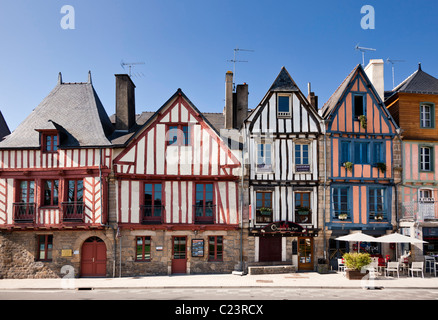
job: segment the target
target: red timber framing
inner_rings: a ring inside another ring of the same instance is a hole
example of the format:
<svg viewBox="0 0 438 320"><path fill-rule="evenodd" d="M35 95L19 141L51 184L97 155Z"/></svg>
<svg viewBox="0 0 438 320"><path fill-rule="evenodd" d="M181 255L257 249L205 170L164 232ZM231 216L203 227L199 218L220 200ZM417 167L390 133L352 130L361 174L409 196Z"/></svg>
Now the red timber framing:
<svg viewBox="0 0 438 320"><path fill-rule="evenodd" d="M0 150L0 229L15 230L79 229L100 228L107 222L107 201L103 201L102 195L106 195L108 187L106 179L110 173L110 169L112 153L112 149L59 149L55 152L41 154L41 150L22 150ZM68 181L82 181L83 189L81 195L81 199L77 199L77 192L73 201L68 195ZM57 189L51 188L51 197L57 197L57 202L52 198L50 204L44 204L44 181L56 181ZM28 198L29 189L25 192L27 203L21 196L20 185L22 181L33 181L32 199Z"/></svg>
<svg viewBox="0 0 438 320"><path fill-rule="evenodd" d="M128 142L127 147L114 159L114 169L117 180L117 212L120 225L132 229L165 229L178 230L211 229L235 229L240 224L238 187L240 162L209 123L184 94L179 89ZM141 208L144 196L144 184L161 184L162 192L161 204L163 209L161 223L150 224L144 223ZM203 203L202 209L196 199L196 185L208 185L211 190L208 206ZM177 132L168 132L177 128Z"/></svg>

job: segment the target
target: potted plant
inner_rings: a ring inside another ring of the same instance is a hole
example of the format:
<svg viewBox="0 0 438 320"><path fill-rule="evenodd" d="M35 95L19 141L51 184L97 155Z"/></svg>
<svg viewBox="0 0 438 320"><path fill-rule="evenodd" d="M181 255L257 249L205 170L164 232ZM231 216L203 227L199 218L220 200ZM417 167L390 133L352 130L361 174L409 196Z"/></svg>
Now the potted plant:
<svg viewBox="0 0 438 320"><path fill-rule="evenodd" d="M346 220L348 218L348 214L344 213L338 215L338 219L342 220Z"/></svg>
<svg viewBox="0 0 438 320"><path fill-rule="evenodd" d="M381 170L382 173L385 173L386 169L386 164L382 162L378 162L380 163L376 163L376 167L380 170Z"/></svg>
<svg viewBox="0 0 438 320"><path fill-rule="evenodd" d="M320 274L325 274L329 273L329 265L326 259L322 258L318 258L317 271Z"/></svg>
<svg viewBox="0 0 438 320"><path fill-rule="evenodd" d="M374 219L379 221L383 220L383 215L381 214L376 214L374 218Z"/></svg>
<svg viewBox="0 0 438 320"><path fill-rule="evenodd" d="M353 167L353 163L351 162L344 162L343 165L348 171L352 172Z"/></svg>
<svg viewBox="0 0 438 320"><path fill-rule="evenodd" d="M261 215L271 215L272 211L272 208L263 207L259 209Z"/></svg>
<svg viewBox="0 0 438 320"><path fill-rule="evenodd" d="M345 270L347 279L354 280L360 280L369 272L363 268L371 263L371 259L369 253L347 253L343 255L345 263L346 268Z"/></svg>
<svg viewBox="0 0 438 320"><path fill-rule="evenodd" d="M358 119L360 122L362 128L365 129L367 128L367 119L365 115L360 115L358 118Z"/></svg>
<svg viewBox="0 0 438 320"><path fill-rule="evenodd" d="M298 207L296 208L298 215L308 215L310 211L310 209L305 207Z"/></svg>

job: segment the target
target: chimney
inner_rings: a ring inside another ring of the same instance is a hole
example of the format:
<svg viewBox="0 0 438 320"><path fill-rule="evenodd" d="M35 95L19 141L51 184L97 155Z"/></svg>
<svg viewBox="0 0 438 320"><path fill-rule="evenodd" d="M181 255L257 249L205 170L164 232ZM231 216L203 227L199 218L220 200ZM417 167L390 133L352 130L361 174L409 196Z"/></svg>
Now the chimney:
<svg viewBox="0 0 438 320"><path fill-rule="evenodd" d="M245 83L240 85L237 85L236 89L236 93L234 93L233 106L233 113L234 111L233 120L233 128L239 129L248 115L248 85Z"/></svg>
<svg viewBox="0 0 438 320"><path fill-rule="evenodd" d="M124 74L116 74L116 123L115 128L116 130L129 131L136 122L135 105L135 86L131 79L128 75Z"/></svg>
<svg viewBox="0 0 438 320"><path fill-rule="evenodd" d="M225 90L225 129L232 129L233 127L233 113L234 115L233 108L233 72L229 71L226 73Z"/></svg>
<svg viewBox="0 0 438 320"><path fill-rule="evenodd" d="M318 112L318 96L316 96L314 92L311 91L311 85L309 81L308 86L308 95L307 99L313 108Z"/></svg>
<svg viewBox="0 0 438 320"><path fill-rule="evenodd" d="M365 72L373 85L381 100L384 101L384 63L383 59L372 59L369 63L364 69Z"/></svg>

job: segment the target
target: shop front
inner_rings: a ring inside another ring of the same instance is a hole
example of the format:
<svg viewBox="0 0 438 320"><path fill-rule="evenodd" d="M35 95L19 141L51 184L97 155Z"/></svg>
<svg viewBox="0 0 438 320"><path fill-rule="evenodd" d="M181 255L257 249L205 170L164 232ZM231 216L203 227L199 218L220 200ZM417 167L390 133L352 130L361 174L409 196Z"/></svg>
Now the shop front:
<svg viewBox="0 0 438 320"><path fill-rule="evenodd" d="M255 262L265 265L286 264L292 264L296 266L298 270L313 270L315 262L314 252L314 237L317 236L317 230L313 228L305 228L299 224L287 221L280 221L263 226L265 227L252 228L249 235L255 237Z"/></svg>

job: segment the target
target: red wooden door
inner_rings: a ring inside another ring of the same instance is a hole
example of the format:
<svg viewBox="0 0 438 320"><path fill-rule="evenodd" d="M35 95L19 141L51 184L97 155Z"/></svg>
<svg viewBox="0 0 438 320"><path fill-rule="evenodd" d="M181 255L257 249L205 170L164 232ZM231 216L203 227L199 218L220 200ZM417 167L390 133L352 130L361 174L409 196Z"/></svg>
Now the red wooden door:
<svg viewBox="0 0 438 320"><path fill-rule="evenodd" d="M259 242L259 262L277 261L281 261L282 242L282 238L280 237L260 237Z"/></svg>
<svg viewBox="0 0 438 320"><path fill-rule="evenodd" d="M186 251L187 251L186 237L173 237L173 246L172 269L172 274L184 274L188 271L186 271L187 259L187 255Z"/></svg>
<svg viewBox="0 0 438 320"><path fill-rule="evenodd" d="M107 261L106 252L106 246L102 239L95 237L93 237L86 240L82 246L81 263L81 277L106 277L106 259Z"/></svg>

